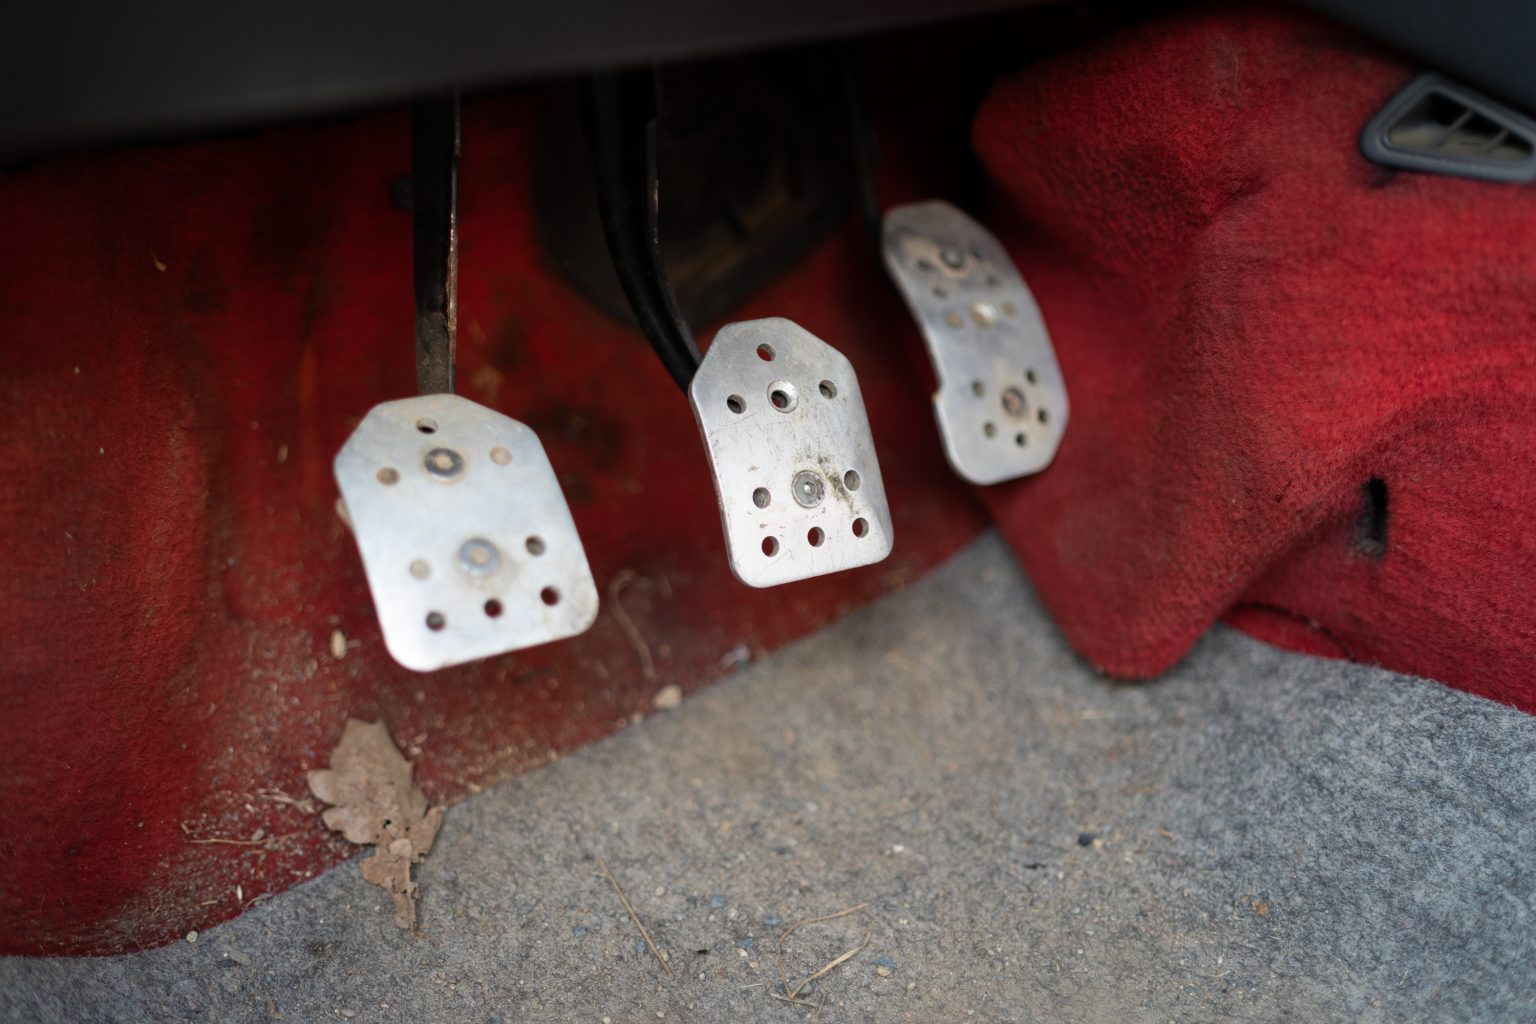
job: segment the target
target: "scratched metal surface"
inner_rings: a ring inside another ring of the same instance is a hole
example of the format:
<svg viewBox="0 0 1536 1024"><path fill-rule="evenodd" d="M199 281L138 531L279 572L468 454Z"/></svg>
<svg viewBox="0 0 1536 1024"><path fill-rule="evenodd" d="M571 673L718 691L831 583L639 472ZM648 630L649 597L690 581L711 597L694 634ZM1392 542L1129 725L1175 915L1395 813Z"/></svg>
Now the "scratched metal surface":
<svg viewBox="0 0 1536 1024"><path fill-rule="evenodd" d="M435 394L383 403L371 410L335 458L335 476L356 536L386 647L397 662L416 671L428 671L575 636L590 628L598 613L598 596L577 529L555 473L536 434L512 418L453 394Z"/></svg>
<svg viewBox="0 0 1536 1024"><path fill-rule="evenodd" d="M1067 427L1069 412L1067 391L1044 320L1030 290L1000 242L981 225L947 202L933 201L894 207L885 216L883 253L887 268L919 324L939 382L931 401L949 462L962 477L981 486L1036 473L1051 463Z"/></svg>
<svg viewBox="0 0 1536 1024"><path fill-rule="evenodd" d="M879 563L889 555L894 541L890 512L862 393L852 363L836 349L786 318L768 318L727 325L718 332L690 386L690 397L713 473L732 571L743 582L756 587L767 587Z"/></svg>

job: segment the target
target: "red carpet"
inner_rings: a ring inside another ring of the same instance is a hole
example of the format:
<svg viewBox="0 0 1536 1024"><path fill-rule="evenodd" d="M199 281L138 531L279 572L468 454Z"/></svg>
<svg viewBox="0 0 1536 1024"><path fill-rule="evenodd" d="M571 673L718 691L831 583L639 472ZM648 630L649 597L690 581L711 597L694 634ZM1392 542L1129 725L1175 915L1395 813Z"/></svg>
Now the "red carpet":
<svg viewBox="0 0 1536 1024"><path fill-rule="evenodd" d="M384 719L415 758L428 795L447 800L620 728L667 682L699 685L926 570L972 537L985 515L942 462L921 380L897 349L916 347L915 331L857 231L833 240L738 316L787 315L845 350L860 372L896 520L896 553L884 566L764 592L731 579L691 412L639 338L591 309L540 259L528 204L528 103L518 97L468 107L462 191L461 391L536 427L562 477L606 604L587 637L425 677L396 668L382 649L355 549L335 517L330 458L369 406L413 391L408 215L389 205L390 184L408 169L406 118L398 113L232 139L49 161L0 178L0 397L11 418L0 444L0 701L7 710L0 794L13 822L0 839L0 953L103 953L154 944L217 921L352 854L308 815L272 795L302 796L304 768L322 765L347 715ZM1114 675L1148 677L1173 664L1218 617L1286 646L1378 662L1536 711L1536 501L1536 191L1382 171L1359 157L1354 133L1411 72L1348 34L1308 18L1206 14L1139 27L1000 81L975 122L975 142L995 186L987 218L1009 242L1049 321L1072 395L1072 423L1054 467L1039 477L985 496L1072 644ZM659 672L648 680L615 612L620 603L651 647ZM900 126L886 136L893 179L906 169ZM354 642L341 661L328 652L333 628ZM623 569L637 575L616 603L607 589Z"/></svg>
<svg viewBox="0 0 1536 1024"><path fill-rule="evenodd" d="M1536 190L1383 170L1360 157L1355 138L1365 122L1414 72L1345 32L1299 14L1205 14L1146 25L999 81L975 122L974 141L995 186L993 216L1040 301L1072 396L1072 422L1052 469L1038 478L989 491L988 502L1057 621L1084 656L1117 677L1152 677L1175 663L1219 616L1282 645L1382 664L1536 712L1536 244Z"/></svg>
<svg viewBox="0 0 1536 1024"><path fill-rule="evenodd" d="M521 98L470 105L465 114L462 189L460 392L533 425L561 476L605 603L598 624L582 638L427 676L399 669L383 650L354 543L337 519L330 461L358 419L376 402L415 393L408 214L390 206L391 183L409 169L407 119L402 113L230 140L49 161L1 180L0 377L9 425L0 443L4 744L0 744L0 798L15 824L0 836L0 953L107 953L160 942L237 913L245 902L284 888L356 852L264 789L304 796L304 768L322 766L348 715L382 720L419 755L418 778L435 801L519 772L624 726L668 682L699 686L919 574L956 550L985 524L984 511L944 465L920 385L888 345L909 323L899 303L850 304L848 295L884 295L883 274L852 229L753 300L740 316L787 315L840 347L854 361L869 406L899 540L892 558L872 568L762 592L740 585L727 570L717 507L690 407L640 337L587 306L542 259L534 239L527 175L530 104ZM644 679L607 587L626 568L637 575L618 600L648 643L658 678ZM356 643L339 662L328 652L333 628Z"/></svg>

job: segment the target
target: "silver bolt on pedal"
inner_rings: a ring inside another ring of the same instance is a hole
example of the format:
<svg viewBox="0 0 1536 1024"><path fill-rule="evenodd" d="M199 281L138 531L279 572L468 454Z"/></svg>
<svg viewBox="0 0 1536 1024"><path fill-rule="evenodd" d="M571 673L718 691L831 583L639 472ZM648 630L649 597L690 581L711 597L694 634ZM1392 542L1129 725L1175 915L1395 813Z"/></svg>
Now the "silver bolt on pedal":
<svg viewBox="0 0 1536 1024"><path fill-rule="evenodd" d="M386 645L397 662L416 671L429 671L580 634L595 621L599 599L584 551L557 477L536 435L525 425L461 397L437 394L379 404L364 418L335 459L334 471L359 548Z"/></svg>
<svg viewBox="0 0 1536 1024"><path fill-rule="evenodd" d="M691 381L689 392L715 481L731 569L742 582L755 587L767 587L879 562L891 552L893 537L890 515L867 415L853 366L841 353L788 319L771 318L729 324L719 331Z"/></svg>
<svg viewBox="0 0 1536 1024"><path fill-rule="evenodd" d="M978 223L947 202L932 201L895 207L884 216L883 251L886 266L920 326L939 381L932 400L947 456L954 470L971 483L987 485L1035 473L1045 468L1055 455L1068 420L1068 396L1050 338L1032 294L999 241Z"/></svg>

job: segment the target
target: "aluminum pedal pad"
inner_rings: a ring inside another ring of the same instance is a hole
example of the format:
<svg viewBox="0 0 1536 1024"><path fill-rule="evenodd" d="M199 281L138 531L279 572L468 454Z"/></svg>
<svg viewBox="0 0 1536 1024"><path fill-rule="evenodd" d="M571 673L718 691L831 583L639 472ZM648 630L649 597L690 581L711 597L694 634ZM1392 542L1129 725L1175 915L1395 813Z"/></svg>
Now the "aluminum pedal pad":
<svg viewBox="0 0 1536 1024"><path fill-rule="evenodd" d="M931 201L892 208L884 217L883 248L887 268L920 326L939 381L932 400L947 456L957 473L972 483L985 485L1039 472L1053 460L1068 420L1068 397L1052 344L1032 294L995 236L948 202Z"/></svg>
<svg viewBox="0 0 1536 1024"><path fill-rule="evenodd" d="M691 383L690 396L714 476L731 569L742 582L755 587L767 587L879 562L891 552L894 533L867 415L853 367L841 353L788 319L771 318L728 324L717 333Z"/></svg>
<svg viewBox="0 0 1536 1024"><path fill-rule="evenodd" d="M598 596L579 536L554 471L536 435L524 424L451 393L381 403L369 412L335 458L334 471L361 554L387 648L398 663L413 670L428 671L577 635L597 618Z"/></svg>

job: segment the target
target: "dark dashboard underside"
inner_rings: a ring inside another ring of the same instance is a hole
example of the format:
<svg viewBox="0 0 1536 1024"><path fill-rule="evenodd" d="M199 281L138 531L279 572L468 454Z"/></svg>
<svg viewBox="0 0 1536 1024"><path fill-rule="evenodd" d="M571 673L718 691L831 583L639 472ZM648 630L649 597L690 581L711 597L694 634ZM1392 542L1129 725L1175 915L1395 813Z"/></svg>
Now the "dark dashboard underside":
<svg viewBox="0 0 1536 1024"><path fill-rule="evenodd" d="M24 4L12 10L0 53L0 152L13 159L81 145L137 140L382 104L455 85L471 88L599 67L689 58L812 40L844 38L928 22L948 21L1031 5L1025 0L785 0L769 4L684 0L637 3L591 0L544 4L465 0L442 3L280 0L259 4L215 4L173 0L146 0L136 4ZM1509 0L1307 0L1313 6L1460 78L1528 109L1536 106L1536 5Z"/></svg>

